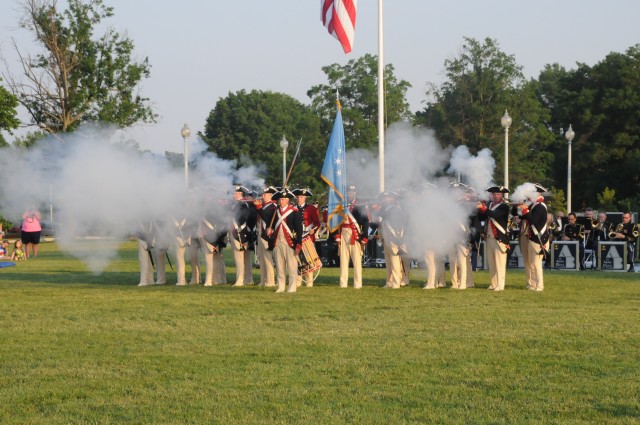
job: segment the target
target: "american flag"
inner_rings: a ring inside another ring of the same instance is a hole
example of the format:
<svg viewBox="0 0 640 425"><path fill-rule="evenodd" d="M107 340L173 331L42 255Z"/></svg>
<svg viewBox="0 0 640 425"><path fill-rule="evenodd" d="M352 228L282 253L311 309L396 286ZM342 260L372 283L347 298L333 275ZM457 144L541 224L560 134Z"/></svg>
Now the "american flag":
<svg viewBox="0 0 640 425"><path fill-rule="evenodd" d="M341 44L345 53L351 52L354 38L356 17L357 0L321 0L321 19L328 32L336 38Z"/></svg>

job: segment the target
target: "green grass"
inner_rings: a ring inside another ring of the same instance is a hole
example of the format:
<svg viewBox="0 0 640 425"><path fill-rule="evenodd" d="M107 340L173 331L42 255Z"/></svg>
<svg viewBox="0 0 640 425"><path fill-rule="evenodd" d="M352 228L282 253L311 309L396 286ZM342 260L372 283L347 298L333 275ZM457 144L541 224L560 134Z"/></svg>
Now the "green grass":
<svg viewBox="0 0 640 425"><path fill-rule="evenodd" d="M134 242L124 242L116 258L102 275L94 275L80 262L59 252L54 243L42 243L40 257L0 271L0 422L39 424L92 423L341 424L449 423L526 424L557 423L640 424L640 274L592 272L545 272L545 293L525 291L522 271L508 270L506 292L487 292L488 272L475 272L476 289L423 291L424 271L413 271L411 287L398 290L383 290L384 269L364 269L365 288L358 290L338 288L338 269L323 269L314 288L300 288L297 294L279 294L257 287L138 287L137 256ZM230 283L234 271L227 260Z"/></svg>

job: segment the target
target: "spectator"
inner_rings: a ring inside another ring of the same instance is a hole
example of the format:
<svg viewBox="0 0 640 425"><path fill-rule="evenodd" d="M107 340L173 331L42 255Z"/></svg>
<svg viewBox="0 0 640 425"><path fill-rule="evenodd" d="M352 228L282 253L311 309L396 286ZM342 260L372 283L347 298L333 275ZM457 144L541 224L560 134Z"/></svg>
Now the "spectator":
<svg viewBox="0 0 640 425"><path fill-rule="evenodd" d="M0 245L0 259L3 258L9 258L9 243L7 240L3 240Z"/></svg>
<svg viewBox="0 0 640 425"><path fill-rule="evenodd" d="M40 213L32 205L24 213L22 217L23 221L21 227L21 240L23 245L24 243L27 258L32 256L37 258L38 252L38 247L40 240L42 228L40 221Z"/></svg>
<svg viewBox="0 0 640 425"><path fill-rule="evenodd" d="M11 257L11 261L20 261L25 260L28 258L27 257L24 250L23 249L23 244L21 240L16 240L14 244L14 249Z"/></svg>

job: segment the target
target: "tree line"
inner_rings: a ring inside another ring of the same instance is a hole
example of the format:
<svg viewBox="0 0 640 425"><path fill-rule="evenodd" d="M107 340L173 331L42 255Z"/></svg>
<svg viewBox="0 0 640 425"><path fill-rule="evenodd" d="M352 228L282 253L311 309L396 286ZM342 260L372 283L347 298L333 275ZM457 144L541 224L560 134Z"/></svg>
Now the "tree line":
<svg viewBox="0 0 640 425"><path fill-rule="evenodd" d="M459 55L444 61L445 80L441 84L427 83L425 108L412 114L405 96L410 83L396 76L392 63L385 66L386 125L405 120L417 126L433 129L443 148L465 144L473 154L488 147L496 160L495 182L503 182L504 132L499 119L507 109L513 121L509 129L509 170L511 187L530 180L553 188L557 210L564 200L567 177L568 145L564 135L570 124L577 134L572 143L572 198L576 210L589 206L606 210L640 210L640 54L640 43L622 53L614 51L592 66L579 62L574 70L548 63L536 78L527 80L515 57L500 50L498 40L465 38ZM40 132L14 140L14 146L27 147L37 142L40 135L72 131L85 121L102 121L124 127L140 122L154 122L156 118L148 99L139 94L139 83L150 76L150 60L133 61L134 41L110 29L100 37L93 34L97 25L114 14L101 0L70 0L66 10L58 10L55 0L23 0L25 13L20 25L33 34L42 52L34 57L22 55L17 46L25 80L9 74L0 83L0 130L11 131L19 126L16 109L19 103L28 111L30 121ZM319 177L336 111L336 90L340 97L348 149L362 148L377 152L377 56L368 54L344 64L332 64L322 68L327 80L308 89L309 104L305 104L284 93L256 90L231 92L214 104L199 135L213 152L223 159L238 160L238 164L264 164L264 178L273 183L280 181L282 152L277 144L284 134L293 145L302 140L301 154L291 181L292 185L309 187L318 194L327 191ZM0 145L8 145L0 132Z"/></svg>

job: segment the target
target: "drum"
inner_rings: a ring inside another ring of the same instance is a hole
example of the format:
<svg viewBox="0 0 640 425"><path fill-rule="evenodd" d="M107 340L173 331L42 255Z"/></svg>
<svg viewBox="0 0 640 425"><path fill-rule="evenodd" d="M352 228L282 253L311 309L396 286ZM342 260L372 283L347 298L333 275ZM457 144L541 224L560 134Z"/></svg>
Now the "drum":
<svg viewBox="0 0 640 425"><path fill-rule="evenodd" d="M314 244L310 237L307 237L302 240L302 247L300 252L298 256L298 268L300 275L305 274L316 271L322 267L322 263L318 255Z"/></svg>

